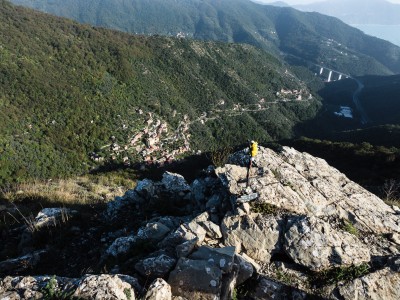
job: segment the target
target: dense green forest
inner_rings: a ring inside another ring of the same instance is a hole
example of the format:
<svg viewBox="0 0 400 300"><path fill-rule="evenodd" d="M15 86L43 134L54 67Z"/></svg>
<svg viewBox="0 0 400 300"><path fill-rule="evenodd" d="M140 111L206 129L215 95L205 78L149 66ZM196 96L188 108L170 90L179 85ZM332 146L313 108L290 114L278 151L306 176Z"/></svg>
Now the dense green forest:
<svg viewBox="0 0 400 300"><path fill-rule="evenodd" d="M321 105L318 97L302 101L280 101L275 94L282 89L297 90L315 94L294 74L301 74L312 77L305 69L292 70L285 64L263 51L248 45L228 44L217 42L202 42L179 38L133 36L124 33L82 25L66 20L12 5L6 1L0 0L0 109L0 183L4 184L34 178L48 178L61 177L84 172L96 166L89 158L89 153L101 150L104 145L109 144L111 135L117 141L122 141L142 128L145 120L143 116L148 112L167 122L173 131L186 114L190 121L191 145L193 150L206 150L217 146L235 144L251 137L262 141L293 137L301 128L294 128L299 124L314 117ZM205 111L210 117L206 123L194 122ZM248 109L233 114L235 105ZM143 110L143 115L137 113L138 109Z"/></svg>
<svg viewBox="0 0 400 300"><path fill-rule="evenodd" d="M141 0L68 0L10 0L14 3L24 5L47 12L97 26L105 27L133 33L151 35L156 34L174 36L178 34L202 40L216 40L227 42L247 43L266 50L277 55L284 54L288 62L299 64L321 64L346 74L359 75L375 74L384 75L400 73L400 48L386 41L366 35L361 31L343 23L337 19L316 13L305 13L286 7L278 7L257 4L249 0L153 0L149 1Z"/></svg>

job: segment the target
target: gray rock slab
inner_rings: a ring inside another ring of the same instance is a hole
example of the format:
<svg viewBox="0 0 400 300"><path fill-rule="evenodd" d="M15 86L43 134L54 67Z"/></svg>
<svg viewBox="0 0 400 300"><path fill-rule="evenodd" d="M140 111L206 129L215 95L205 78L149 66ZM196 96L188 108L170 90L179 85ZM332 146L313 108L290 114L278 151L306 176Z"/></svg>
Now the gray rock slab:
<svg viewBox="0 0 400 300"><path fill-rule="evenodd" d="M135 266L136 271L138 271L142 276L154 278L158 277L162 277L168 274L174 267L176 263L176 259L169 256L165 254L162 254L157 256L144 259L138 262Z"/></svg>
<svg viewBox="0 0 400 300"><path fill-rule="evenodd" d="M248 296L252 299L256 300L275 299L295 300L310 299L318 299L318 297L310 298L310 295L306 293L306 292L288 285L275 281L266 277L260 277L257 286L255 287L255 291L251 292Z"/></svg>
<svg viewBox="0 0 400 300"><path fill-rule="evenodd" d="M157 278L156 280L151 283L145 296L144 300L171 300L172 298L172 294L171 287L166 281L161 278Z"/></svg>
<svg viewBox="0 0 400 300"><path fill-rule="evenodd" d="M105 253L111 256L116 257L123 255L129 252L129 251L133 246L136 242L136 237L132 235L130 236L117 238L108 248Z"/></svg>
<svg viewBox="0 0 400 300"><path fill-rule="evenodd" d="M82 299L92 299L99 300L103 299L112 300L135 300L135 292L133 288L130 283L126 282L126 276L121 278L117 275L112 275L102 274L100 275L88 275L81 279L75 292L73 296Z"/></svg>
<svg viewBox="0 0 400 300"><path fill-rule="evenodd" d="M43 227L54 227L62 223L63 223L67 222L70 217L77 214L77 211L65 208L44 208L39 212L35 218L33 225L34 229L39 229Z"/></svg>
<svg viewBox="0 0 400 300"><path fill-rule="evenodd" d="M190 191L190 187L182 175L169 172L165 172L162 179L162 183L168 191L175 192L180 193L178 192L183 192Z"/></svg>
<svg viewBox="0 0 400 300"><path fill-rule="evenodd" d="M214 265L220 268L223 273L227 273L231 271L234 260L235 254L235 247L213 248L206 246L202 246L195 252L189 257L190 259L207 261L209 265Z"/></svg>
<svg viewBox="0 0 400 300"><path fill-rule="evenodd" d="M171 286L173 295L195 299L213 299L218 298L221 292L222 271L213 264L208 264L203 261L194 260L185 258L180 258L175 269L169 274L168 282ZM205 298L196 298L196 295L201 295Z"/></svg>
<svg viewBox="0 0 400 300"><path fill-rule="evenodd" d="M238 254L243 250L247 255L256 260L268 263L273 252L277 252L280 250L281 246L279 238L282 227L279 221L273 216L264 217L258 214L251 215L245 215L241 216L233 215L225 217L221 225L225 245L235 247Z"/></svg>
<svg viewBox="0 0 400 300"><path fill-rule="evenodd" d="M285 234L284 247L287 254L297 263L316 271L339 266L354 265L358 265L371 260L370 253L367 247L355 236L347 232L336 230L331 227L329 223L323 221L315 217L296 217L288 221L288 228Z"/></svg>
<svg viewBox="0 0 400 300"><path fill-rule="evenodd" d="M243 283L252 276L255 270L252 264L239 254L236 254L234 259L234 263L239 266L238 274L237 275L236 284L239 285Z"/></svg>
<svg viewBox="0 0 400 300"><path fill-rule="evenodd" d="M140 228L136 236L138 240L153 242L158 242L162 240L170 231L170 228L166 226L160 222L153 222L151 223L147 223L145 226Z"/></svg>
<svg viewBox="0 0 400 300"><path fill-rule="evenodd" d="M332 292L330 298L337 299L346 299L344 300L356 299L360 300L375 299L396 300L400 299L400 274L388 268L372 273L356 279L349 283L341 284Z"/></svg>
<svg viewBox="0 0 400 300"><path fill-rule="evenodd" d="M349 179L336 169L328 165L326 161L298 151L292 148L286 147L279 153L263 147L259 147L259 152L255 159L257 168L255 177L251 180L249 190L253 193L260 195L257 201L266 202L291 212L310 216L343 218L352 221L359 230L376 234L400 233L400 215L391 207L387 205L380 199ZM243 188L242 182L246 175L246 168L239 165L227 165L216 170L219 177L232 194L241 195ZM238 152L232 162L241 164L248 155L243 152Z"/></svg>

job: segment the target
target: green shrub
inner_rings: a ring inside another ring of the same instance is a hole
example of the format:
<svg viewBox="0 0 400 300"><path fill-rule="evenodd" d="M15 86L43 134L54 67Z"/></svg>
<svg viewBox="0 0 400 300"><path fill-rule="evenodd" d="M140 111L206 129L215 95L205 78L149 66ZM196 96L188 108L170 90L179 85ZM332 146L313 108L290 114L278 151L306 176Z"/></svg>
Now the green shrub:
<svg viewBox="0 0 400 300"><path fill-rule="evenodd" d="M272 204L265 202L254 202L251 207L252 211L256 213L260 213L264 215L276 214L279 210L280 209L276 206Z"/></svg>
<svg viewBox="0 0 400 300"><path fill-rule="evenodd" d="M48 300L67 300L78 299L75 297L73 297L74 290L65 291L59 290L57 282L55 276L52 276L41 291L43 294L43 298L41 299Z"/></svg>
<svg viewBox="0 0 400 300"><path fill-rule="evenodd" d="M325 285L336 284L340 282L349 282L355 279L363 276L369 273L370 267L368 263L364 263L357 266L354 265L335 268L330 269L315 273L311 276L311 280L313 285L318 285L322 286Z"/></svg>
<svg viewBox="0 0 400 300"><path fill-rule="evenodd" d="M359 236L359 232L357 228L355 227L354 226L350 221L344 219L342 220L341 229L351 234L356 236L357 237Z"/></svg>
<svg viewBox="0 0 400 300"><path fill-rule="evenodd" d="M227 162L229 157L232 153L232 148L227 146L219 149L213 150L210 152L208 156L210 160L215 167L220 167L224 166Z"/></svg>

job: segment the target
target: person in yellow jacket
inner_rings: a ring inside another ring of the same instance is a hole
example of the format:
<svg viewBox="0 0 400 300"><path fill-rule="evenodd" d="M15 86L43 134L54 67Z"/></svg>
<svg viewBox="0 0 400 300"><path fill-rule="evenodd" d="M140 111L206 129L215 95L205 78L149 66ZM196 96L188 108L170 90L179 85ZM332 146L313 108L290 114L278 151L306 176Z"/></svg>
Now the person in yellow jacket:
<svg viewBox="0 0 400 300"><path fill-rule="evenodd" d="M253 162L258 152L258 144L257 142L252 140L250 143L250 158L251 162Z"/></svg>
<svg viewBox="0 0 400 300"><path fill-rule="evenodd" d="M247 182L246 186L250 185L249 184L249 180L250 170L252 166L254 163L255 156L257 155L258 151L258 144L256 141L252 140L249 145L249 149L250 157L249 164L247 172Z"/></svg>

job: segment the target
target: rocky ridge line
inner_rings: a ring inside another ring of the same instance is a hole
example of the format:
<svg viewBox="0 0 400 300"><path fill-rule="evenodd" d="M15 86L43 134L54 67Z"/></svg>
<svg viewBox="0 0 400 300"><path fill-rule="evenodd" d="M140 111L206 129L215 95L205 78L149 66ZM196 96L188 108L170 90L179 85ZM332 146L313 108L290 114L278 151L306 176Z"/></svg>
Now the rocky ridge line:
<svg viewBox="0 0 400 300"><path fill-rule="evenodd" d="M8 269L0 283L0 296L7 299L37 299L49 292L49 281L54 292L86 299L198 299L233 299L244 294L251 299L305 299L309 298L338 299L400 299L400 208L389 206L319 158L285 147L278 153L266 148L261 147L250 174L250 183L246 182L248 155L243 151L233 154L228 164L221 168L206 170L203 175L190 184L180 175L166 172L160 182L147 179L139 181L135 189L109 203L102 215L102 222L111 224L128 215L138 218L146 213L149 218L141 221L137 228L128 225L121 230L113 232L104 232L101 239L99 267L107 266L110 274L86 275L81 278L12 276L24 272L23 263L26 258L20 257L0 262L0 270ZM38 252L32 263L40 265L43 253ZM56 225L57 214L42 230ZM43 211L39 218L43 225ZM38 251L50 251L47 249L34 249Z"/></svg>

